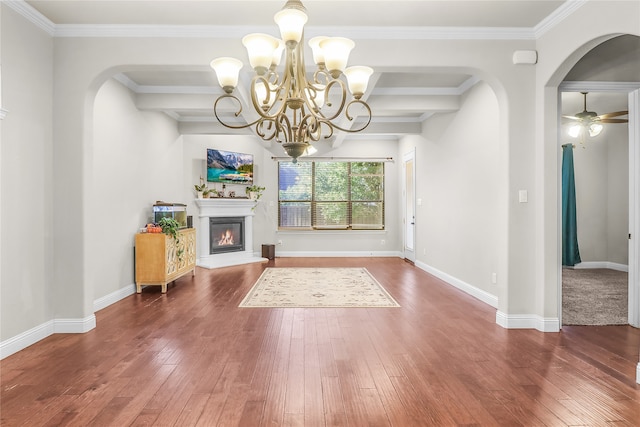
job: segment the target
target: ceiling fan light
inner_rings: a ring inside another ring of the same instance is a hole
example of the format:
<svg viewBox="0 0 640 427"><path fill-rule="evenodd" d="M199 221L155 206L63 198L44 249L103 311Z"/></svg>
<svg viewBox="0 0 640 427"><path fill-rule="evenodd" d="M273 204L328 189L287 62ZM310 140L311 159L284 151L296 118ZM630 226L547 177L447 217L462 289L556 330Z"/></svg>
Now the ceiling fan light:
<svg viewBox="0 0 640 427"><path fill-rule="evenodd" d="M247 50L250 64L259 75L263 75L271 65L274 57L274 51L278 48L279 40L267 34L258 33L254 33L246 36L241 40Z"/></svg>
<svg viewBox="0 0 640 427"><path fill-rule="evenodd" d="M355 46L355 43L349 39L341 37L330 37L320 42L320 47L323 51L326 68L335 78L341 74L345 70L349 55L351 51Z"/></svg>
<svg viewBox="0 0 640 427"><path fill-rule="evenodd" d="M602 132L603 128L603 125L599 123L592 123L589 127L588 129L590 137L594 137L598 135Z"/></svg>
<svg viewBox="0 0 640 427"><path fill-rule="evenodd" d="M243 65L241 61L237 59L228 57L221 57L211 61L210 66L214 69L219 83L226 93L231 93L238 83L239 72Z"/></svg>
<svg viewBox="0 0 640 427"><path fill-rule="evenodd" d="M571 137L576 138L580 135L582 128L583 127L579 124L574 124L568 127L568 135Z"/></svg>

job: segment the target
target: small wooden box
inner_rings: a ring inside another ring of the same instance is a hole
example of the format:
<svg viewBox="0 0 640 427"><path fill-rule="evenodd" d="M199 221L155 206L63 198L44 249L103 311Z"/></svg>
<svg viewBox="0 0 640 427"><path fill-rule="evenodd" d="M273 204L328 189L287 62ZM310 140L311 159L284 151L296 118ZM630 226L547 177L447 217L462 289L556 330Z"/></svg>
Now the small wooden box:
<svg viewBox="0 0 640 427"><path fill-rule="evenodd" d="M271 244L263 244L262 247L262 257L267 259L272 260L275 258L275 245Z"/></svg>

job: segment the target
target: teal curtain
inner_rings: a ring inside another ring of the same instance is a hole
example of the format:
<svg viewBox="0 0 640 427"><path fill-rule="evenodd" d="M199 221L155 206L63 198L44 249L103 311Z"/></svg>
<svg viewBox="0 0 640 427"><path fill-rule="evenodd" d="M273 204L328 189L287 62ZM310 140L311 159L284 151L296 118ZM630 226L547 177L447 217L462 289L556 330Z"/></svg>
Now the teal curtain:
<svg viewBox="0 0 640 427"><path fill-rule="evenodd" d="M562 146L563 151L562 166L562 265L567 266L573 266L581 262L578 244L577 233L576 208L575 185L573 151L573 144L566 144Z"/></svg>

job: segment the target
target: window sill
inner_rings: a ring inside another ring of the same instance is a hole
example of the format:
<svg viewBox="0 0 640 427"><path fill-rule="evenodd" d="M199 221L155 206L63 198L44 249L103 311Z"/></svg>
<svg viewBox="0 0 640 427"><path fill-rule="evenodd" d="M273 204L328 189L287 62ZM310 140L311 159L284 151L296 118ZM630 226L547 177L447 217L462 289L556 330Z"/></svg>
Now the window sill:
<svg viewBox="0 0 640 427"><path fill-rule="evenodd" d="M351 235L355 234L372 235L380 235L388 233L386 230L340 230L330 229L324 230L312 229L298 230L284 229L276 230L276 234L289 235L303 235L312 233L320 235Z"/></svg>

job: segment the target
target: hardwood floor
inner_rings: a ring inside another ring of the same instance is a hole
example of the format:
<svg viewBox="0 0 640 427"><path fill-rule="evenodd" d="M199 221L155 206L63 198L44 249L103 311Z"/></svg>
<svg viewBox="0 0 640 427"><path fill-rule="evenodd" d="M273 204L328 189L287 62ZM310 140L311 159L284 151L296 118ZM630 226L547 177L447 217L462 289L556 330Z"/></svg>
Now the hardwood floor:
<svg viewBox="0 0 640 427"><path fill-rule="evenodd" d="M634 381L640 343L640 331L628 326L590 327L564 327L561 333L543 333L532 330L505 330L495 324L495 310L398 258L278 258L268 263L209 270L198 269L195 278L184 276L163 295L157 287L150 287L96 313L97 328L85 334L57 334L1 361L1 426L516 426L636 426L640 424L640 390ZM402 308L324 308L298 309L238 308L239 303L266 266L365 266L394 297Z"/></svg>

